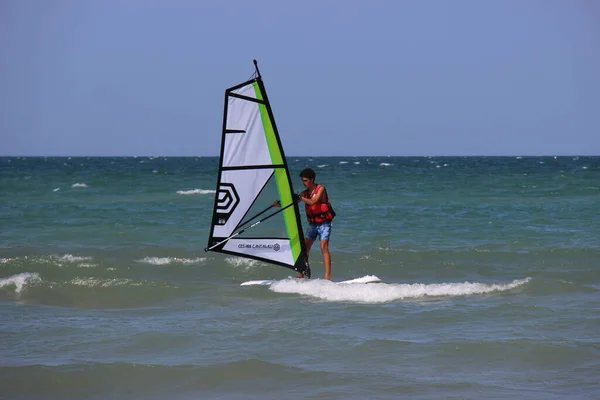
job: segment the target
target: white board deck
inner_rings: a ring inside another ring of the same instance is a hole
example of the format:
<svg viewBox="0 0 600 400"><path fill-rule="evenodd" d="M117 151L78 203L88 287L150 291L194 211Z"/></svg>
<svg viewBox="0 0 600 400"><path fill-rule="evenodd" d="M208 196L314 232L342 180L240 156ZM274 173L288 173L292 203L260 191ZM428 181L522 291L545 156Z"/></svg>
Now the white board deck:
<svg viewBox="0 0 600 400"><path fill-rule="evenodd" d="M349 284L370 283L381 282L381 279L374 275L367 275L362 277L344 281L338 282L331 282L337 284ZM254 281L249 281L241 283L240 286L252 286L257 285L264 286L268 286L272 284L278 280L252 280Z"/></svg>
<svg viewBox="0 0 600 400"><path fill-rule="evenodd" d="M362 277L349 280L342 281L336 283L340 284L344 284L365 283L370 283L381 282L381 279L374 275L367 275Z"/></svg>
<svg viewBox="0 0 600 400"><path fill-rule="evenodd" d="M244 286L261 285L269 285L275 282L275 280L252 280L254 281L249 281L241 283L240 286Z"/></svg>

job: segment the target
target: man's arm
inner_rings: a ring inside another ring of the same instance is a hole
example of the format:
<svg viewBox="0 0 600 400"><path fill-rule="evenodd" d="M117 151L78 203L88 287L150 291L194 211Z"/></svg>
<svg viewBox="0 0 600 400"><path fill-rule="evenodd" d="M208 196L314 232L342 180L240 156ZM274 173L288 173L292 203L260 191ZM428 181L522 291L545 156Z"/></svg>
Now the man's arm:
<svg viewBox="0 0 600 400"><path fill-rule="evenodd" d="M325 192L325 188L322 186L320 186L316 193L316 194L311 197L306 197L307 193L307 191L306 191L302 193L304 195L299 199L309 206L311 206L318 202L321 198L322 197L324 192Z"/></svg>
<svg viewBox="0 0 600 400"><path fill-rule="evenodd" d="M292 196L293 201L298 202L300 202L301 199L299 195L295 193L293 193ZM281 205L280 200L275 200L272 204L272 206L277 207L281 207Z"/></svg>

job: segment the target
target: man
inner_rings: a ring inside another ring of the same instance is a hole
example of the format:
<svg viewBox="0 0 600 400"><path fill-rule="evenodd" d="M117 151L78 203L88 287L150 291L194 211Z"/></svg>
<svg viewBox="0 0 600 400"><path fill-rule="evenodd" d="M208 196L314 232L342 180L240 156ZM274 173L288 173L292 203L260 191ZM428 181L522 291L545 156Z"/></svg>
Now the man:
<svg viewBox="0 0 600 400"><path fill-rule="evenodd" d="M298 201L304 202L308 221L309 224L305 234L305 242L307 253L307 257L315 240L319 237L321 250L325 269L324 279L331 280L331 256L328 248L331 230L331 222L336 215L330 203L325 187L315 183L316 173L310 168L306 168L300 174L303 184L306 189L299 195ZM304 278L303 274L299 273L297 278ZM280 206L277 200L273 205Z"/></svg>

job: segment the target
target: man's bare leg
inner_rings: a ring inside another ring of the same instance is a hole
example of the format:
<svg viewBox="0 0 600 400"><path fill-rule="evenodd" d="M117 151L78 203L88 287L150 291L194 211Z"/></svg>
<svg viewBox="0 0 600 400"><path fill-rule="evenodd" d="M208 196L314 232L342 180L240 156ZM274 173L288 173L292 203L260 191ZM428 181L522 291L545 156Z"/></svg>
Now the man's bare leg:
<svg viewBox="0 0 600 400"><path fill-rule="evenodd" d="M331 257L328 246L329 240L321 240L320 242L320 246L323 257L323 260L325 268L325 274L324 279L326 280L330 280L331 278Z"/></svg>

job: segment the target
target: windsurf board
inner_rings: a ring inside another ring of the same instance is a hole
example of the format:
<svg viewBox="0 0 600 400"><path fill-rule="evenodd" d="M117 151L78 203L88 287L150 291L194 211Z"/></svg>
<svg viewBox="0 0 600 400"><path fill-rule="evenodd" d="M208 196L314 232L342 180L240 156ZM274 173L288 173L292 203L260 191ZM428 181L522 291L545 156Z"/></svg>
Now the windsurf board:
<svg viewBox="0 0 600 400"><path fill-rule="evenodd" d="M374 275L367 275L362 277L343 281L337 282L331 282L337 284L348 284L371 283L382 282L381 279ZM262 286L268 286L278 281L276 280L252 280L254 281L249 281L241 283L240 286L253 286L257 285Z"/></svg>

